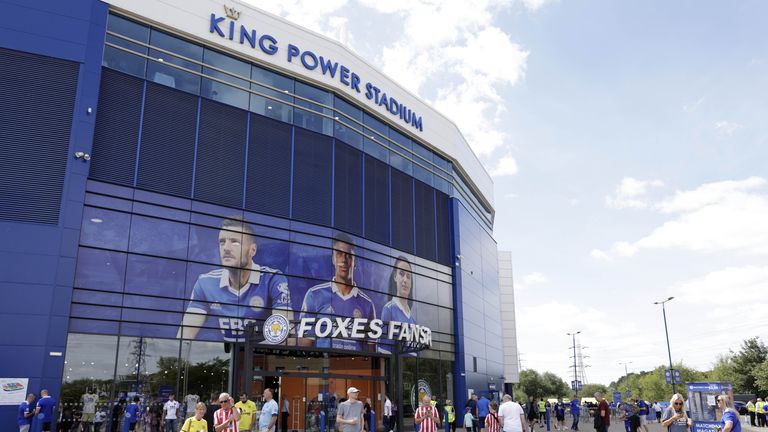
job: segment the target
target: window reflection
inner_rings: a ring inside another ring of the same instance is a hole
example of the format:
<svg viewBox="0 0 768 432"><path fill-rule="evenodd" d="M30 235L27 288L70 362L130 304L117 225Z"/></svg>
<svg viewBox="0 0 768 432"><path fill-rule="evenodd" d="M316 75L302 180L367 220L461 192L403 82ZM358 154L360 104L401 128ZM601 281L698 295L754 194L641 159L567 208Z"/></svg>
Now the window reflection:
<svg viewBox="0 0 768 432"><path fill-rule="evenodd" d="M296 105L302 107L308 108L308 110L297 108L294 111L294 124L307 129L327 135L332 135L332 120L319 114L314 114L317 112L333 117L333 111L320 105L332 106L332 97L330 93L296 81L295 88L295 94L319 103L315 104L302 99L296 98Z"/></svg>
<svg viewBox="0 0 768 432"><path fill-rule="evenodd" d="M125 72L140 77L144 77L147 59L114 47L106 46L102 64L107 67ZM144 43L148 43L149 39L149 28L120 17L113 15L109 15L107 25L108 31L125 36L131 39ZM140 54L147 54L147 48L139 44L114 36L108 34L106 37L106 42L119 46Z"/></svg>
<svg viewBox="0 0 768 432"><path fill-rule="evenodd" d="M201 69L199 64L178 57L155 49L150 49L149 55L158 61L150 61L147 74L149 79L157 83L195 94L199 94L200 84L200 76L168 65L172 64L199 73ZM202 47L185 41L152 28L150 40L152 46L198 62L202 61Z"/></svg>
<svg viewBox="0 0 768 432"><path fill-rule="evenodd" d="M233 86L213 80L207 78L203 78L201 95L205 97L247 110L249 102L249 94L246 90L242 90ZM203 63L227 71L239 76L245 77L249 77L250 73L250 65L247 63L209 49L205 49ZM249 88L249 82L243 79L239 79L227 74L208 67L203 67L203 74L209 76L219 79L245 89Z"/></svg>
<svg viewBox="0 0 768 432"><path fill-rule="evenodd" d="M251 79L256 82L267 85L278 90L274 90L252 82L251 89L258 92L273 97L269 98L251 93L250 111L284 122L291 123L293 119L293 106L281 103L280 100L291 103L293 102L294 80L281 75L256 66L252 66L251 71Z"/></svg>
<svg viewBox="0 0 768 432"><path fill-rule="evenodd" d="M60 399L61 406L85 413L94 413L108 410L109 406L108 402L112 399L114 384L115 353L117 349L118 336L91 335L70 333L68 337Z"/></svg>

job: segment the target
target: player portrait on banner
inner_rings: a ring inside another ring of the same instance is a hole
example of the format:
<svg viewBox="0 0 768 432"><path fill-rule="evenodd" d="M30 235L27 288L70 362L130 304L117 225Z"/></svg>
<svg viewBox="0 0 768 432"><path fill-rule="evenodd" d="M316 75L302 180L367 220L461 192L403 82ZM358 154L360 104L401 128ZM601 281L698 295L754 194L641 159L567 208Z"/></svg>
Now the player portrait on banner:
<svg viewBox="0 0 768 432"><path fill-rule="evenodd" d="M319 284L309 288L302 303L301 318L309 317L316 318L323 316L336 317L364 318L370 320L376 319L376 312L373 301L356 285L353 277L356 263L356 253L354 240L348 235L343 233L337 233L332 240L331 261L334 268L334 275L331 281ZM328 338L301 338L298 344L305 346L329 347L348 350L360 350L364 348L360 341L346 339L334 339L332 344ZM369 345L366 349L372 349Z"/></svg>
<svg viewBox="0 0 768 432"><path fill-rule="evenodd" d="M257 264L253 261L257 250L257 241L253 227L238 217L232 217L224 220L220 225L218 236L218 251L222 268L199 275L192 291L191 297L183 317L177 336L186 339L200 339L232 342L244 340L244 330L247 323L263 321L273 313L284 315L288 320L292 320L291 298L287 280L284 274L278 270Z"/></svg>
<svg viewBox="0 0 768 432"><path fill-rule="evenodd" d="M396 260L389 278L389 287L390 301L385 304L382 309L381 318L385 323L393 321L397 321L410 324L416 324L413 307L413 273L411 264L407 258L401 255ZM380 343L378 350L385 353L390 353L393 348L391 339Z"/></svg>

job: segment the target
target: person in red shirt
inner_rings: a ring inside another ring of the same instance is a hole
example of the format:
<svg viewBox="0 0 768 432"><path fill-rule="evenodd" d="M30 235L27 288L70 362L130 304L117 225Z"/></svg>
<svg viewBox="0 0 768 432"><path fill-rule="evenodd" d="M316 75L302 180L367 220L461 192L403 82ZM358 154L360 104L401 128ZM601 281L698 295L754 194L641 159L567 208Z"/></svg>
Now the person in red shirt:
<svg viewBox="0 0 768 432"><path fill-rule="evenodd" d="M431 405L431 398L428 396L424 396L422 406L419 407L414 414L414 419L415 423L420 425L419 430L421 432L436 432L438 427L440 427L440 418L437 409Z"/></svg>
<svg viewBox="0 0 768 432"><path fill-rule="evenodd" d="M238 424L240 417L240 413L238 409L234 407L234 399L227 393L221 393L218 400L221 407L220 409L215 411L214 416L214 430L217 432L238 432Z"/></svg>
<svg viewBox="0 0 768 432"><path fill-rule="evenodd" d="M603 398L603 394L600 392L596 392L594 396L598 401L598 405L596 413L595 429L599 432L607 432L610 425L610 409L607 401ZM601 422L597 421L598 416L603 421Z"/></svg>
<svg viewBox="0 0 768 432"><path fill-rule="evenodd" d="M498 405L495 401L490 403L489 408L489 415L485 417L485 422L484 426L488 429L488 432L499 432L499 420L497 412L498 412Z"/></svg>

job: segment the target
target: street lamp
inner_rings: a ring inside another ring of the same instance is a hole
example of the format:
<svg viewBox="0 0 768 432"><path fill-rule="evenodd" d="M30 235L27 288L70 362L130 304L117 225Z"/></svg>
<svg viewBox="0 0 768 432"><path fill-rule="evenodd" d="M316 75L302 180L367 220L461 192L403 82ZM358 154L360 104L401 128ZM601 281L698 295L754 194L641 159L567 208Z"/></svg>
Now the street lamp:
<svg viewBox="0 0 768 432"><path fill-rule="evenodd" d="M665 303L670 301L675 298L671 295L668 299L661 301L654 302L655 306L661 304L662 306L664 322L666 338L669 359L670 373L672 377L671 383L672 381L673 394L677 393L676 392L675 380L672 361L671 354L668 331L666 316L665 307Z"/></svg>
<svg viewBox="0 0 768 432"><path fill-rule="evenodd" d="M629 387L628 374L627 365L633 363L633 361L628 361L630 362L619 362L619 364L624 366L625 370L625 376L626 386L626 390L629 391Z"/></svg>
<svg viewBox="0 0 768 432"><path fill-rule="evenodd" d="M568 333L566 334L572 336L573 346L572 345L573 351L573 362L574 362L573 366L574 370L574 390L577 398L578 396L578 384L577 373L576 356L576 352L575 337L576 335L581 333L581 331L577 331L573 333Z"/></svg>

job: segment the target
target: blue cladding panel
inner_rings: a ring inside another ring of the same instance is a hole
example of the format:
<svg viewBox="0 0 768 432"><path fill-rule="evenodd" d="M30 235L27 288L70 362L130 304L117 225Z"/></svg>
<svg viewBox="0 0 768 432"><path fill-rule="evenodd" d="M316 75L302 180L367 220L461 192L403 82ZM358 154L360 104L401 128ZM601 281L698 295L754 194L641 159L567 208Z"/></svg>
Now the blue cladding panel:
<svg viewBox="0 0 768 432"><path fill-rule="evenodd" d="M358 235L362 235L362 152L336 140L335 151L334 176L334 227Z"/></svg>
<svg viewBox="0 0 768 432"><path fill-rule="evenodd" d="M0 176L0 219L52 224L58 224L65 169L68 159L68 152L78 75L78 64L66 61L0 49L0 112L0 148L3 152Z"/></svg>
<svg viewBox="0 0 768 432"><path fill-rule="evenodd" d="M90 177L120 184L132 186L134 181L136 150L138 139L144 81L104 68L102 76L98 110L96 120Z"/></svg>
<svg viewBox="0 0 768 432"><path fill-rule="evenodd" d="M426 184L416 180L414 185L415 193L415 225L416 247L416 254L421 257L434 261L436 260L436 238L435 213L434 188Z"/></svg>
<svg viewBox="0 0 768 432"><path fill-rule="evenodd" d="M391 169L391 181L392 185L391 194L392 245L393 247L409 253L414 253L414 214L413 191L413 178L397 170Z"/></svg>
<svg viewBox="0 0 768 432"><path fill-rule="evenodd" d="M191 196L194 151L195 147L195 129L197 113L198 98L194 96L159 85L147 83L137 184L140 187L186 197Z"/></svg>
<svg viewBox="0 0 768 432"><path fill-rule="evenodd" d="M291 126L285 123L258 115L251 115L250 126L247 182L246 189L246 209L253 211L277 216L288 217L290 206L289 202L291 177Z"/></svg>
<svg viewBox="0 0 768 432"><path fill-rule="evenodd" d="M443 265L452 266L451 248L450 241L450 221L449 217L450 209L450 201L449 196L437 190L435 204L436 209L437 257L437 261Z"/></svg>
<svg viewBox="0 0 768 432"><path fill-rule="evenodd" d="M365 155L364 164L364 183L365 237L383 244L389 244L390 229L389 192L389 166L369 155Z"/></svg>
<svg viewBox="0 0 768 432"><path fill-rule="evenodd" d="M296 127L294 146L293 186L292 217L299 220L324 225L331 225L331 198L332 176L331 170L332 158L332 138Z"/></svg>
<svg viewBox="0 0 768 432"><path fill-rule="evenodd" d="M247 112L204 99L201 104L200 125L195 176L195 199L236 207L242 207L243 180L245 156Z"/></svg>

